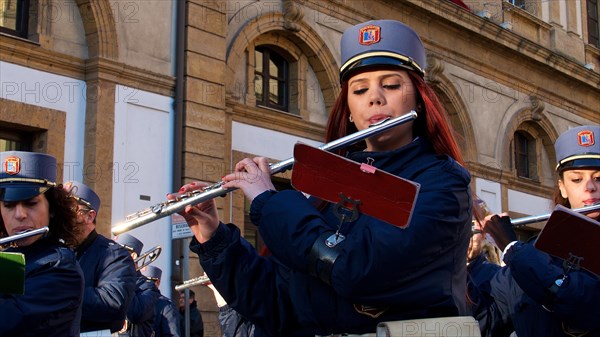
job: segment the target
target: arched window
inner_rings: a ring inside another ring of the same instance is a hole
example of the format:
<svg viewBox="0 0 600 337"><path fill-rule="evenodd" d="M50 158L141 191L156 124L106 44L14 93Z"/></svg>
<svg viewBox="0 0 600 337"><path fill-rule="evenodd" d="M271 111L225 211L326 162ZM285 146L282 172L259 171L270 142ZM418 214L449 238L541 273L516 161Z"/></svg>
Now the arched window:
<svg viewBox="0 0 600 337"><path fill-rule="evenodd" d="M28 37L29 4L29 0L0 0L0 32L24 38Z"/></svg>
<svg viewBox="0 0 600 337"><path fill-rule="evenodd" d="M536 140L528 133L521 131L517 131L514 135L514 165L518 177L531 179L534 180L538 180L538 172L536 144Z"/></svg>
<svg viewBox="0 0 600 337"><path fill-rule="evenodd" d="M289 65L284 57L272 49L264 46L260 46L255 49L255 62L254 85L256 101L257 106L262 106L284 111L288 111L289 93Z"/></svg>

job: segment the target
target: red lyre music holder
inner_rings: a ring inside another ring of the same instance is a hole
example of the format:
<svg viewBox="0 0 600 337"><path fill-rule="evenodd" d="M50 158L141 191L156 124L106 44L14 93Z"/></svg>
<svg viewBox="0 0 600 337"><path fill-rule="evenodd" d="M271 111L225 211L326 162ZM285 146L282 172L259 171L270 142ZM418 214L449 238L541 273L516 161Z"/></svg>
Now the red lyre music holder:
<svg viewBox="0 0 600 337"><path fill-rule="evenodd" d="M361 212L401 228L405 228L409 225L420 185L416 183L393 175L367 164L361 164L337 155L299 142L294 148L294 164L291 183L294 188L308 194L333 203L351 204Z"/></svg>
<svg viewBox="0 0 600 337"><path fill-rule="evenodd" d="M597 258L597 245L600 240L600 222L583 215L561 205L557 205L551 215L546 224L538 236L534 244L536 248L549 254L560 258L564 260L575 267L582 267L595 274L600 276L600 259Z"/></svg>

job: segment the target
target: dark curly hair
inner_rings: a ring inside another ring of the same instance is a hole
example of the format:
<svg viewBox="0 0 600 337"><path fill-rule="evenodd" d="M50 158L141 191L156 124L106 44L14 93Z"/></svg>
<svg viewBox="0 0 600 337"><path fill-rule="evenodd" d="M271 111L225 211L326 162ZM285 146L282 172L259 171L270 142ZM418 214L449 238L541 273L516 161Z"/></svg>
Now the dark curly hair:
<svg viewBox="0 0 600 337"><path fill-rule="evenodd" d="M62 185L59 185L50 189L44 193L49 202L50 215L49 230L50 235L65 242L65 244L70 247L75 247L78 243L77 238L81 228L77 224L77 204L75 199L64 189Z"/></svg>
<svg viewBox="0 0 600 337"><path fill-rule="evenodd" d="M48 237L64 242L65 245L72 248L77 245L77 236L81 230L76 223L76 213L77 207L75 199L71 198L69 193L63 189L62 185L50 188L43 193L49 204L49 211L50 215L49 224L49 232ZM2 218L0 216L0 237L5 237L7 234Z"/></svg>

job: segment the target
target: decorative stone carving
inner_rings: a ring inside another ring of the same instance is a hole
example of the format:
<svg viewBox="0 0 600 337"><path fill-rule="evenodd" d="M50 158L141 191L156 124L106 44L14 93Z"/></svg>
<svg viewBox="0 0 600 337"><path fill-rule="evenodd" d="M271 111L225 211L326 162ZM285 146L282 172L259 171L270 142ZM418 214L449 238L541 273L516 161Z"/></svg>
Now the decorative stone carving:
<svg viewBox="0 0 600 337"><path fill-rule="evenodd" d="M444 73L445 68L444 66L444 62L437 58L430 55L427 59L427 64L428 64L426 72L429 82L433 84L437 84L441 82L440 75Z"/></svg>
<svg viewBox="0 0 600 337"><path fill-rule="evenodd" d="M304 13L300 5L296 1L290 0L284 0L282 5L283 9L284 24L284 28L293 32L299 32L301 29L301 25L297 24L304 18Z"/></svg>
<svg viewBox="0 0 600 337"><path fill-rule="evenodd" d="M541 121L543 117L542 111L543 112L545 108L545 103L540 100L537 96L529 96L529 99L531 103L531 107L532 119L537 122Z"/></svg>

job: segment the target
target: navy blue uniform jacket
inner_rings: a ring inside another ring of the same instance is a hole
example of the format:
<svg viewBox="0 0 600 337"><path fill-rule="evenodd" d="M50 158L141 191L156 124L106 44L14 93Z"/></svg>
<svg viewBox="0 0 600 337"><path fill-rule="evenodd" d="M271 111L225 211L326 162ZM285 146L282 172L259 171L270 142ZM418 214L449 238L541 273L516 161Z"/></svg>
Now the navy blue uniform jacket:
<svg viewBox="0 0 600 337"><path fill-rule="evenodd" d="M128 328L127 333L123 334L132 337L152 337L154 333L153 330L153 325L155 314L155 307L157 304L160 293L154 282L144 276L137 270L137 276L135 293L127 312Z"/></svg>
<svg viewBox="0 0 600 337"><path fill-rule="evenodd" d="M113 241L100 235L94 229L76 250L77 259L83 271L85 283L81 325L81 332L109 329L113 332L119 331L123 325L127 311L135 290L136 278L135 267L131 256L127 250Z"/></svg>
<svg viewBox="0 0 600 337"><path fill-rule="evenodd" d="M202 316L197 306L197 301L193 300L191 304L188 307L189 311L190 327L190 337L204 337L204 325ZM180 331L183 337L185 333L185 311L181 310L183 308L180 308Z"/></svg>
<svg viewBox="0 0 600 337"><path fill-rule="evenodd" d="M192 251L199 253L201 265L215 286L230 306L256 325L255 336L309 336L348 332L353 333L374 333L378 322L412 318L463 315L467 313L466 302L466 257L470 233L471 211L470 175L463 167L446 155L436 155L428 141L420 138L399 149L385 152L359 152L351 154L349 158L360 163L366 163L368 158L374 159L373 166L420 184L421 186L409 227L402 229L362 214L355 222L345 224L341 231L346 237L331 274L331 286L309 274L309 253L314 243L321 234L334 232L340 222L329 207L321 212L301 192L289 190L278 192L268 191L255 198L251 206L251 216L273 256L260 258L249 243L241 238L237 226L221 224L212 239L202 244L193 239L190 245Z"/></svg>
<svg viewBox="0 0 600 337"><path fill-rule="evenodd" d="M180 316L178 310L170 299L162 295L160 295L155 308L155 315L153 327L154 333L155 331L154 337L180 337Z"/></svg>
<svg viewBox="0 0 600 337"><path fill-rule="evenodd" d="M489 282L495 274L501 267L487 260L484 253L481 253L467 265L467 270L472 280L476 286L480 287L485 286L489 286Z"/></svg>
<svg viewBox="0 0 600 337"><path fill-rule="evenodd" d="M254 325L239 315L239 313L229 306L225 305L219 308L219 315L218 317L220 326L223 333L223 337L254 337Z"/></svg>
<svg viewBox="0 0 600 337"><path fill-rule="evenodd" d="M26 247L10 248L5 251L24 253L26 261L25 280L25 291L24 295L0 294L0 337L40 337L79 337L79 325L81 314L81 306L83 295L83 276L80 268L76 261L73 251L51 238L43 238Z"/></svg>
<svg viewBox="0 0 600 337"><path fill-rule="evenodd" d="M490 283L492 279L501 267L487 260L484 253L481 253L467 265L468 279L468 294L469 300L472 310L472 314L479 322L479 326L483 336L487 336L487 332L489 328L488 323L485 319L487 312L486 310L489 305L489 296L485 296L484 294L489 294L490 290Z"/></svg>
<svg viewBox="0 0 600 337"><path fill-rule="evenodd" d="M584 336L600 336L600 277L582 269L569 271L563 284L553 296L549 290L553 283L564 274L563 260L551 256L534 248L531 244L518 242L508 250L504 259L507 265L496 274L491 282L491 293L492 299L487 318L491 327L491 336L505 336L513 328L519 337L540 336L548 337L561 336L571 336L562 329L576 329L589 332Z"/></svg>

